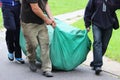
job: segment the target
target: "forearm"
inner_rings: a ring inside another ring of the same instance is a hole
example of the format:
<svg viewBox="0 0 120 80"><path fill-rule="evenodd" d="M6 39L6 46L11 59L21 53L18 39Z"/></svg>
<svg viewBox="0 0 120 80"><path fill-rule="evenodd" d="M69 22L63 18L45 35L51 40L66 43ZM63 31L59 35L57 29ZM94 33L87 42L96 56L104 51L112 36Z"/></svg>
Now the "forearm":
<svg viewBox="0 0 120 80"><path fill-rule="evenodd" d="M51 20L52 22L52 26L55 27L56 25L56 23L52 14L49 6L47 2L46 4L46 8L45 8L48 16Z"/></svg>
<svg viewBox="0 0 120 80"><path fill-rule="evenodd" d="M92 21L91 17L92 18L94 11L94 7L93 0L89 0L89 1L86 7L84 15L84 20L86 28L90 27Z"/></svg>
<svg viewBox="0 0 120 80"><path fill-rule="evenodd" d="M33 12L39 17L45 21L47 18L44 14L42 10L38 5L38 3L31 3L30 5Z"/></svg>
<svg viewBox="0 0 120 80"><path fill-rule="evenodd" d="M46 8L45 8L48 15L50 19L53 19L53 15L52 14L49 6L47 2L46 4Z"/></svg>

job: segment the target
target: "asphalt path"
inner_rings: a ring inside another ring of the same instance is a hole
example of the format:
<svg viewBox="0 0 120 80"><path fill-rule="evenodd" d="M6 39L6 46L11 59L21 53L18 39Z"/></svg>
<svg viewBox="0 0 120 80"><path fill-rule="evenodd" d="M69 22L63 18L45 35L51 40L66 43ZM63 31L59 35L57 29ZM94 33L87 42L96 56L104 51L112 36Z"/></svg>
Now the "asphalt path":
<svg viewBox="0 0 120 80"><path fill-rule="evenodd" d="M23 53L23 59L25 60L25 64L20 64L15 61L12 61L12 62L8 60L7 55L7 50L5 40L5 30L1 30L3 31L0 31L0 80L120 80L119 78L109 73L103 71L101 74L102 75L97 76L95 75L93 70L90 69L90 67L83 64L82 64L75 69L71 71L53 71L54 77L50 78L45 77L43 76L40 68L40 64L38 62L37 65L38 69L37 72L31 72L29 69L28 62L25 55Z"/></svg>
<svg viewBox="0 0 120 80"><path fill-rule="evenodd" d="M25 55L23 53L23 59L25 60L25 64L20 64L15 61L12 61L12 62L8 60L7 55L8 52L6 47L5 38L5 30L3 29L4 30L0 30L0 80L120 80L120 78L117 76L111 73L104 71L100 74L102 75L96 76L93 70L91 70L89 66L84 64L82 64L75 68L74 70L70 71L53 71L54 76L55 77L49 78L43 76L40 68L40 64L38 62L37 65L38 69L37 72L31 72L29 69L29 67L27 59ZM81 18L82 18L83 14L83 10L82 12L77 11L76 14L75 14L71 13L70 14L72 20L68 19L70 17L65 14L64 16L61 15L55 17L58 18L59 18L64 21L68 23L71 23ZM67 17L68 20L65 20L66 18ZM77 14L81 14L79 15L78 16ZM77 15L77 16L78 17L74 17L76 16ZM66 17L64 17L65 15Z"/></svg>

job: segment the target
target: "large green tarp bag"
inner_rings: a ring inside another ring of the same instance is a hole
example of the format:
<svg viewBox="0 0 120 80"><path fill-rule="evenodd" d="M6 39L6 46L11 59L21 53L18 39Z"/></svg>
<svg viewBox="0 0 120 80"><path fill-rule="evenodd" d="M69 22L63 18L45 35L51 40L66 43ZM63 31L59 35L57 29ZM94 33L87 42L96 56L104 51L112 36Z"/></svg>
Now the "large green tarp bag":
<svg viewBox="0 0 120 80"><path fill-rule="evenodd" d="M69 70L75 69L78 66L85 61L88 53L90 51L91 43L90 39L88 38L87 31L85 30L81 30L65 23L64 22L57 19L56 20L57 25L55 29L54 29L49 25L47 26L49 35L50 51L50 56L53 68L55 69L68 71ZM21 30L20 37L20 44L23 51L26 56L27 54L26 47L26 43L22 32ZM36 50L36 60L39 61L40 61L40 47L38 46Z"/></svg>

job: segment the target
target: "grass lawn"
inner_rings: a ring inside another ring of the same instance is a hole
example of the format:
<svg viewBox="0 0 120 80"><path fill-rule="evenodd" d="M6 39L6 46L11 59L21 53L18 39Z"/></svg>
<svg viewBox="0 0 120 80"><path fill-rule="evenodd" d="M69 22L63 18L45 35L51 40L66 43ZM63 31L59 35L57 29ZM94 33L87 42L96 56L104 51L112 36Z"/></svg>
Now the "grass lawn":
<svg viewBox="0 0 120 80"><path fill-rule="evenodd" d="M88 0L48 0L49 1L49 5L50 5L51 11L52 11L53 15L63 14L63 13L72 12L72 11L79 10L79 9L82 9L85 8L85 6ZM2 26L4 25L2 24L2 14L1 14L1 10L0 10L0 29L3 28ZM0 8L0 9L2 9Z"/></svg>
<svg viewBox="0 0 120 80"><path fill-rule="evenodd" d="M113 33L112 37L110 41L110 44L109 44L106 56L107 56L115 60L120 62L120 45L119 47L120 43L120 37L117 35L120 35L120 29L116 30L114 30ZM119 20L119 24L120 22L120 10L119 11L118 9L117 14Z"/></svg>
<svg viewBox="0 0 120 80"><path fill-rule="evenodd" d="M54 15L62 14L65 13L70 12L81 9L85 8L85 6L88 0L48 0L49 2L50 7L53 14Z"/></svg>
<svg viewBox="0 0 120 80"><path fill-rule="evenodd" d="M112 36L109 44L108 47L106 54L106 56L110 58L119 62L120 62L120 47L119 49L120 41L120 37L118 36L120 33L120 29L116 30L115 31L114 29L113 34ZM72 25L77 27L83 30L84 28L85 30L84 23L83 19L82 19L78 21L73 24ZM88 34L88 35L92 42L93 42L92 29ZM120 22L120 10L119 11L118 9L117 14L119 20L119 24Z"/></svg>
<svg viewBox="0 0 120 80"><path fill-rule="evenodd" d="M2 18L1 7L0 10L0 29L4 28L3 27L3 22Z"/></svg>

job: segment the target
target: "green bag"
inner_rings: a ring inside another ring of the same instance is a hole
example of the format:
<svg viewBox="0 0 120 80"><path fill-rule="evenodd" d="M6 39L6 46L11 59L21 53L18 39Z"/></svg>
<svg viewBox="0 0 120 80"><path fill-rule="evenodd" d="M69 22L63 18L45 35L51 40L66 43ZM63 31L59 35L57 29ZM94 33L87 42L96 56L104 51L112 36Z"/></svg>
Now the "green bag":
<svg viewBox="0 0 120 80"><path fill-rule="evenodd" d="M66 70L66 71L74 69L86 60L87 55L90 50L91 44L91 42L87 35L87 31L85 30L79 30L79 29L69 25L57 19L56 20L57 25L56 27L53 31L53 28L49 25L47 26L48 28L49 37L50 41L49 40L50 44L50 56L53 68L54 69L62 70ZM26 50L25 43L26 45L25 40L22 32L21 30L20 37L20 44L22 49L25 54L26 55L27 55ZM40 47L38 46L36 50L36 57L37 61L40 61Z"/></svg>

